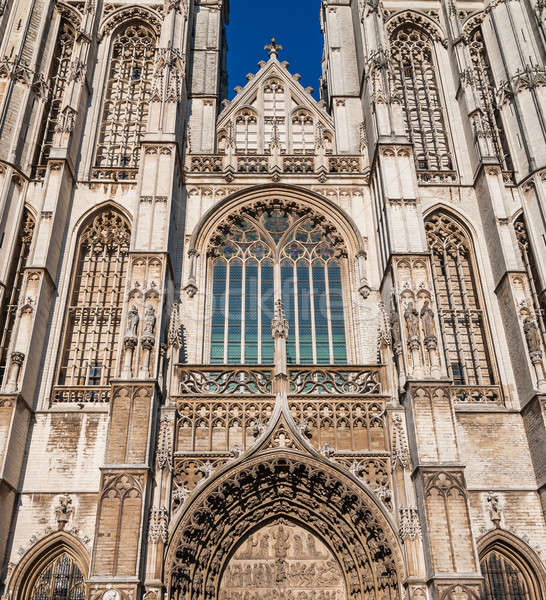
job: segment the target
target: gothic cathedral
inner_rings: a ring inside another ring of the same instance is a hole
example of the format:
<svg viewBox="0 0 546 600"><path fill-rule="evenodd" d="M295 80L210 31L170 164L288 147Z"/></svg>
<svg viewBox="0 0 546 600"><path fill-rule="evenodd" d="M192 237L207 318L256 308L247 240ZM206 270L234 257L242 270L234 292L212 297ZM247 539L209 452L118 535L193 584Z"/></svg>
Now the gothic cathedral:
<svg viewBox="0 0 546 600"><path fill-rule="evenodd" d="M226 67L229 0L0 0L0 597L4 600L546 600L546 2L535 0L317 0L324 40L319 101L289 68L290 49L271 39L245 85L228 101Z"/></svg>

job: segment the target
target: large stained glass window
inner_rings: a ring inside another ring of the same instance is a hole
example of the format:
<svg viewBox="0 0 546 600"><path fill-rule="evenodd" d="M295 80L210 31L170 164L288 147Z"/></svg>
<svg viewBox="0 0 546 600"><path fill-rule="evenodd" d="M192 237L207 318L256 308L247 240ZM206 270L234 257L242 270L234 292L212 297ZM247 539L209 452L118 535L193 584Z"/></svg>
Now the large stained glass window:
<svg viewBox="0 0 546 600"><path fill-rule="evenodd" d="M48 564L42 571L37 578L30 593L29 600L84 600L85 596L84 583L84 579L81 571L73 560L67 553L63 553Z"/></svg>
<svg viewBox="0 0 546 600"><path fill-rule="evenodd" d="M346 307L344 303L343 282L346 271L346 253L343 241L324 217L312 213L308 208L279 204L270 206L246 207L219 227L212 239L209 253L211 269L212 304L211 311L210 359L213 364L272 364L274 345L271 330L275 300L281 298L290 327L287 344L287 361L292 364L342 364L347 362L346 335Z"/></svg>

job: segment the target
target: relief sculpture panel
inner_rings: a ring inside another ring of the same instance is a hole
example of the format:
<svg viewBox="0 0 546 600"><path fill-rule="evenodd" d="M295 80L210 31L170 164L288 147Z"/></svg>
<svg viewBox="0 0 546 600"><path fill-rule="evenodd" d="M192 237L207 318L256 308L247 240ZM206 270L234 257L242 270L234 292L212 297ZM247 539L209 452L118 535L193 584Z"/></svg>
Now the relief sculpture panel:
<svg viewBox="0 0 546 600"><path fill-rule="evenodd" d="M224 573L220 589L220 600L342 600L346 597L344 581L337 561L323 543L312 534L298 526L285 523L278 523L261 529L249 537L239 548L231 559Z"/></svg>

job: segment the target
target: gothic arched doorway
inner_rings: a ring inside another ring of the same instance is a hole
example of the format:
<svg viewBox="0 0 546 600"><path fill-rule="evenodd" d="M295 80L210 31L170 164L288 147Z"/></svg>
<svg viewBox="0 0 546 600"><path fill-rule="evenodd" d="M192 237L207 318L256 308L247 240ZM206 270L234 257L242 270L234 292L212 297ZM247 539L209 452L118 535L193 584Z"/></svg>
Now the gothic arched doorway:
<svg viewBox="0 0 546 600"><path fill-rule="evenodd" d="M269 595L260 595L259 600L280 599L279 590L289 591L289 576L293 573L302 594L291 599L305 600L370 600L374 598L396 600L400 598L400 581L404 579L405 568L399 544L391 519L370 493L336 465L293 448L284 447L281 451L271 448L256 456L247 458L222 471L196 494L182 513L167 550L165 574L171 600L247 600L249 591L242 578L232 582L232 575L243 577L240 567L244 566L251 592L254 592L254 564L259 579L261 562L265 578L266 559L252 560L244 558L249 546L266 533L277 534L282 522L290 542L285 549L281 540L277 549L269 548L269 582L276 576L274 552L285 555L283 564L278 564L279 580L273 585L263 585L263 590L276 590ZM317 549L321 554L320 572L325 578L327 567L336 574L336 566L341 575L329 589L328 597L316 593L316 584L305 587L313 571L310 558L298 560L295 555L296 536L310 533ZM227 595L226 591L238 591L246 587L244 596ZM283 600L290 600L286 592Z"/></svg>
<svg viewBox="0 0 546 600"><path fill-rule="evenodd" d="M221 578L219 600L343 600L346 596L345 582L338 562L326 545L315 535L299 525L282 519L263 527L248 536L237 549L229 561Z"/></svg>

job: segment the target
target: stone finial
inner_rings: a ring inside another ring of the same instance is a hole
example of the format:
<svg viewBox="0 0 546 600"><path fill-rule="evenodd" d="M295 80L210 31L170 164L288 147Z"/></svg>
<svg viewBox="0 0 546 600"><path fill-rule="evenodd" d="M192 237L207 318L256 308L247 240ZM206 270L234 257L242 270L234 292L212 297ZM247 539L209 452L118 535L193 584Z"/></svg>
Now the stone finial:
<svg viewBox="0 0 546 600"><path fill-rule="evenodd" d="M289 329L289 325L285 315L282 300L278 299L275 303L275 310L274 317L271 324L272 330L272 336L275 338L279 337L283 338L287 338Z"/></svg>
<svg viewBox="0 0 546 600"><path fill-rule="evenodd" d="M278 54L278 52L283 50L283 46L277 43L275 39L276 38L272 38L270 44L265 45L264 50L268 50L270 58L277 58Z"/></svg>

